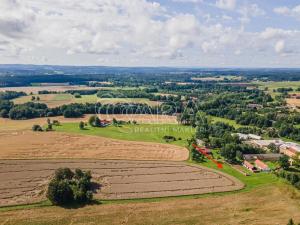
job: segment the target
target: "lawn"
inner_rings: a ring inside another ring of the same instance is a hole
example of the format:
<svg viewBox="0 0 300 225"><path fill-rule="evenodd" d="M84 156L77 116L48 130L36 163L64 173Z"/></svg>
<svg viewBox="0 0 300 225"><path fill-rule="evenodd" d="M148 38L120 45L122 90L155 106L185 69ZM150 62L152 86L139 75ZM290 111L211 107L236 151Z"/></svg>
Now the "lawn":
<svg viewBox="0 0 300 225"><path fill-rule="evenodd" d="M265 90L263 89L268 88L268 93L274 98L275 96L281 94L278 92L273 92L273 90L280 88L289 88L298 89L296 88L300 87L300 81L285 81L283 82L254 82L254 84L258 85L261 90ZM294 92L289 92L292 93L296 93Z"/></svg>
<svg viewBox="0 0 300 225"><path fill-rule="evenodd" d="M251 190L260 186L283 183L282 182L282 180L276 177L274 174L270 173L251 173L251 175L250 176L246 176L242 174L228 165L229 164L223 164L223 168L219 169L212 161L208 160L199 164L219 171L220 171L228 174L235 177L244 183L247 186L241 191L247 191Z"/></svg>
<svg viewBox="0 0 300 225"><path fill-rule="evenodd" d="M224 118L212 116L209 116L209 118L213 123L220 122L226 123L234 127L235 128L243 127L243 125L238 124L234 121L236 120L232 120Z"/></svg>
<svg viewBox="0 0 300 225"><path fill-rule="evenodd" d="M141 124L137 125L129 124L123 125L120 127L113 126L109 126L104 128L98 128L87 126L85 130L80 130L78 123L64 123L60 126L56 126L53 128L57 131L67 132L88 135L100 136L105 137L116 139L134 141L143 141L150 142L167 143L163 138L163 136L167 135L176 137L176 141L169 143L181 146L187 146L187 139L191 138L195 131L195 129L188 126L179 125L175 124Z"/></svg>

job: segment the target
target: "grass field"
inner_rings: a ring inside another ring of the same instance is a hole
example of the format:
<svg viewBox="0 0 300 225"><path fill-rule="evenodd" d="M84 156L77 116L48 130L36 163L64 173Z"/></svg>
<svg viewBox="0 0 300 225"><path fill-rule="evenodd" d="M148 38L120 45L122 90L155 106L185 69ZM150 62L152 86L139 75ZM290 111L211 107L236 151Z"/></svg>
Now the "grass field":
<svg viewBox="0 0 300 225"><path fill-rule="evenodd" d="M253 84L259 85L258 86L261 90L265 90L263 89L268 88L268 91L267 91L273 98L280 93L272 91L275 90L279 88L289 88L298 89L296 88L300 87L300 81L285 81L283 82L254 82ZM290 93L294 93L296 92L292 92Z"/></svg>
<svg viewBox="0 0 300 225"><path fill-rule="evenodd" d="M55 107L60 106L65 104L76 103L94 103L99 102L103 104L129 103L146 104L153 106L161 104L159 103L161 102L151 101L149 99L143 98L98 98L97 95L82 95L81 98L75 98L73 95L69 94L61 93L59 94L54 94L32 95L24 96L14 99L14 103L17 104L21 104L32 101L31 100L32 96L40 98L39 103L43 103L48 105L48 107Z"/></svg>
<svg viewBox="0 0 300 225"><path fill-rule="evenodd" d="M177 141L171 142L169 143L181 146L187 146L187 139L191 138L195 131L193 128L186 126L174 124L150 124L128 125L124 125L120 127L111 126L104 128L97 128L88 126L85 130L80 130L77 123L65 123L60 126L56 126L54 129L57 131L60 131L74 133L88 135L92 135L106 137L116 139L134 141L141 141L162 143L166 143L162 136L168 135L176 137ZM181 140L177 139L181 138Z"/></svg>
<svg viewBox="0 0 300 225"><path fill-rule="evenodd" d="M233 120L228 119L219 117L211 116L209 116L209 118L213 123L220 122L226 123L236 128L243 127L243 125L238 124Z"/></svg>

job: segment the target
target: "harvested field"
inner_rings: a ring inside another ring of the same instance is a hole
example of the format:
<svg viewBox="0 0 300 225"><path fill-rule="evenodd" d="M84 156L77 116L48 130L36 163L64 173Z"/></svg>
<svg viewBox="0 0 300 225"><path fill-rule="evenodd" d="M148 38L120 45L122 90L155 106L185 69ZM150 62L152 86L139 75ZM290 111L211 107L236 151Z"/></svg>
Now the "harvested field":
<svg viewBox="0 0 300 225"><path fill-rule="evenodd" d="M85 224L110 225L130 224L131 225L180 225L239 225L243 224L252 225L281 225L286 224L291 217L297 224L300 220L300 215L299 196L292 195L293 191L285 185L269 185L252 191L219 196L188 199L181 198L161 201L131 203L95 205L88 206L74 210L57 207L50 207L0 212L0 224L11 225L49 225L53 224L66 225L81 225Z"/></svg>
<svg viewBox="0 0 300 225"><path fill-rule="evenodd" d="M232 177L207 168L195 166L191 166L181 162L145 161L82 160L0 160L0 206L14 204L31 203L44 199L46 186L49 180L53 174L55 169L62 167L79 168L92 171L93 181L101 185L95 192L95 199L120 199L147 198L171 196L199 194L218 192L231 191L241 189L244 185L239 181Z"/></svg>
<svg viewBox="0 0 300 225"><path fill-rule="evenodd" d="M64 105L64 104L79 103L95 103L99 102L103 104L109 104L113 105L119 103L124 103L143 104L147 104L151 106L156 106L161 104L161 102L155 101L150 101L149 99L143 98L98 98L97 95L83 95L82 94L80 98L75 98L73 95L64 93L61 93L57 94L50 94L30 95L24 96L17 98L13 100L15 104L22 104L27 102L31 102L31 99L33 96L40 99L40 100L37 102L46 104L48 107L52 108Z"/></svg>
<svg viewBox="0 0 300 225"><path fill-rule="evenodd" d="M118 140L109 138L84 135L80 135L54 132L13 131L9 132L5 131L0 131L0 159L37 159L60 158L81 158L104 159L119 159L142 160L165 160L180 161L188 159L188 151L186 148L173 145L145 142Z"/></svg>
<svg viewBox="0 0 300 225"><path fill-rule="evenodd" d="M20 92L22 91L28 94L32 93L36 94L40 91L44 91L45 90L50 91L63 92L69 90L87 90L102 89L100 88L90 87L82 85L73 85L65 86L67 85L62 85L60 86L35 86L17 87L2 87L0 88L0 92L3 91L16 91Z"/></svg>
<svg viewBox="0 0 300 225"><path fill-rule="evenodd" d="M287 104L293 107L300 107L300 99L291 98L287 98L286 100Z"/></svg>
<svg viewBox="0 0 300 225"><path fill-rule="evenodd" d="M98 115L101 119L112 120L114 117L118 120L122 120L126 121L130 120L132 121L134 120L138 122L138 123L149 124L155 123L160 124L177 124L176 116L162 115L137 114L102 114L98 114ZM48 119L46 118L39 118L24 120L13 120L2 118L0 118L0 131L3 130L18 130L31 129L34 124L46 125L47 124L46 120ZM61 123L78 122L82 121L87 122L89 117L92 115L85 115L84 117L80 118L65 118L62 116L54 117L50 117L51 120L57 120L61 122Z"/></svg>

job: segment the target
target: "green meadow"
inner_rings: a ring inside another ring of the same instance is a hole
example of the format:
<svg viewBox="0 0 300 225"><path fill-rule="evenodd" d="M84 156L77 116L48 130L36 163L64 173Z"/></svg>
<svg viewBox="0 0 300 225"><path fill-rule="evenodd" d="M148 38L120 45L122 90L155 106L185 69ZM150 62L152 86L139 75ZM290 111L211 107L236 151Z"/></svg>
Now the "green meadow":
<svg viewBox="0 0 300 225"><path fill-rule="evenodd" d="M190 139L193 134L195 133L195 129L189 126L186 126L174 124L140 124L136 125L130 124L123 125L119 127L115 126L110 126L101 128L88 126L83 130L79 129L79 123L65 123L59 126L55 126L54 129L57 131L73 133L87 135L99 136L116 139L134 141L141 141L163 143L167 143L163 138L166 135L175 137L177 141L170 142L168 143L183 146L187 146L187 139Z"/></svg>

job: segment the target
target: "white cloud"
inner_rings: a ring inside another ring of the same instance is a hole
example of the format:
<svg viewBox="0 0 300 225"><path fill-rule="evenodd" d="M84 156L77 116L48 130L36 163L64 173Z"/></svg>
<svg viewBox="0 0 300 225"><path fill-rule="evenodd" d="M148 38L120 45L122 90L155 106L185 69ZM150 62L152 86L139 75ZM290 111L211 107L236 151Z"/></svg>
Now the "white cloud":
<svg viewBox="0 0 300 225"><path fill-rule="evenodd" d="M203 0L172 0L173 2L184 3L203 3Z"/></svg>
<svg viewBox="0 0 300 225"><path fill-rule="evenodd" d="M256 4L246 4L238 9L238 12L241 14L241 18L240 19L243 24L248 23L249 23L252 17L264 16L266 13L263 9L259 8L260 7Z"/></svg>
<svg viewBox="0 0 300 225"><path fill-rule="evenodd" d="M275 13L287 16L296 17L294 18L300 19L300 5L297 5L297 6L289 8L290 7L285 6L274 8L273 10Z"/></svg>
<svg viewBox="0 0 300 225"><path fill-rule="evenodd" d="M220 57L234 63L246 56L259 59L258 55L274 57L274 50L281 55L289 53L292 49L294 53L300 51L298 40L300 39L300 30L287 30L275 28L267 28L261 32L247 32L246 28L232 25L235 21L232 14L240 15L244 21L249 21L252 17L266 14L257 4L237 5L237 1L224 0L214 1L219 8L236 11L228 12L229 16L222 11L218 15L205 11L200 16L192 13L175 12L156 2L144 0L91 0L87 1L77 0L0 0L0 61L8 60L15 62L19 54L19 60L29 59L25 62L30 62L30 58L35 61L47 61L47 63L55 63L66 60L82 63L91 64L93 63L116 64L154 63L167 64L181 62L197 64L200 59L209 62L220 62ZM172 0L174 1L199 3L199 0ZM44 56L48 60L41 60Z"/></svg>
<svg viewBox="0 0 300 225"><path fill-rule="evenodd" d="M227 10L234 10L236 7L236 0L217 0L215 6L216 4L216 7Z"/></svg>
<svg viewBox="0 0 300 225"><path fill-rule="evenodd" d="M285 41L284 40L280 40L278 41L277 41L274 47L275 51L278 53L283 53L285 48Z"/></svg>
<svg viewBox="0 0 300 225"><path fill-rule="evenodd" d="M269 27L267 28L260 34L261 38L268 40L269 39L278 38L282 38L284 37L294 35L292 34L298 31L285 30L276 28Z"/></svg>

